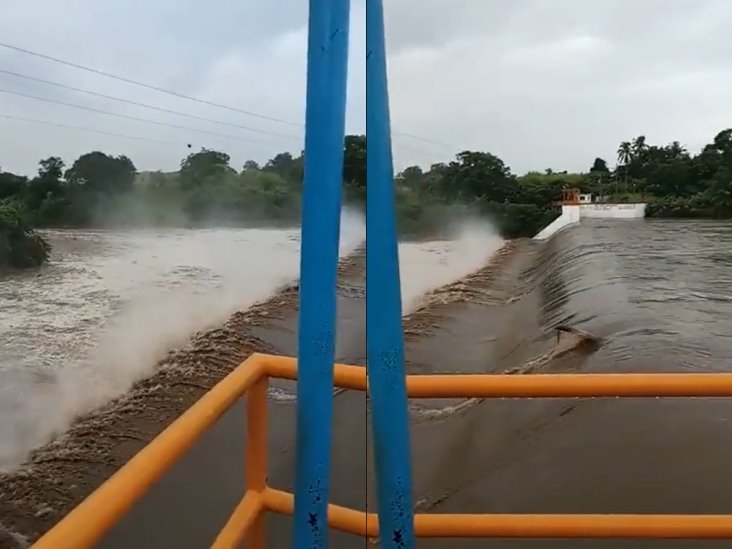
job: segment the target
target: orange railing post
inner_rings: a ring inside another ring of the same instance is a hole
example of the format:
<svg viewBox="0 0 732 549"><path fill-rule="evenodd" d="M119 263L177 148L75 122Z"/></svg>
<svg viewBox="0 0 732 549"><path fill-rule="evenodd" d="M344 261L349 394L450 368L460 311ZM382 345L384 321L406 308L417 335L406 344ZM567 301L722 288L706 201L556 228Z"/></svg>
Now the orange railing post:
<svg viewBox="0 0 732 549"><path fill-rule="evenodd" d="M155 483L167 471L191 448L194 444L263 374L263 361L259 355L253 355L208 392L75 508L63 519L33 545L33 549L89 549L95 546L104 536Z"/></svg>
<svg viewBox="0 0 732 549"><path fill-rule="evenodd" d="M268 378L263 376L247 393L247 429L246 454L246 489L263 495L266 488L267 478L267 459L268 439L267 418L268 412L267 408ZM246 548L251 549L265 549L265 523L264 510L258 514L248 533Z"/></svg>

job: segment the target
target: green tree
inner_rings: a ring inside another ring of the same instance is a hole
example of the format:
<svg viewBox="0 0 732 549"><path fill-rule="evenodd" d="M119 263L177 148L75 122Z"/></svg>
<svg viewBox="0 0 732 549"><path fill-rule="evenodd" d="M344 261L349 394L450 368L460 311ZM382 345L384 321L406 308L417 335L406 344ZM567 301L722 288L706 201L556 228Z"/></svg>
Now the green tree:
<svg viewBox="0 0 732 549"><path fill-rule="evenodd" d="M625 141L619 145L617 152L617 158L618 166L622 171L624 181L627 183L628 175L628 166L633 159L633 154L631 142Z"/></svg>
<svg viewBox="0 0 732 549"><path fill-rule="evenodd" d="M424 174L423 170L418 166L409 166L396 176L407 183L414 183L419 182L423 178Z"/></svg>
<svg viewBox="0 0 732 549"><path fill-rule="evenodd" d="M181 184L184 188L189 189L202 186L207 182L233 174L234 170L229 166L230 158L229 154L209 149L204 148L199 152L190 154L181 162L181 166L179 174Z"/></svg>
<svg viewBox="0 0 732 549"><path fill-rule="evenodd" d="M719 211L723 211L728 216L732 211L732 170L726 166L722 166L708 183L707 195L710 202L714 204Z"/></svg>
<svg viewBox="0 0 732 549"><path fill-rule="evenodd" d="M27 190L25 199L26 205L32 210L41 209L44 202L55 202L56 216L61 215L61 205L62 199L65 193L63 186L62 178L64 170L64 163L62 159L58 157L50 157L39 162L38 174L29 184ZM37 217L45 217L42 215Z"/></svg>
<svg viewBox="0 0 732 549"><path fill-rule="evenodd" d="M0 200L13 196L20 195L26 190L28 183L28 178L24 176L20 176L9 172L0 171Z"/></svg>
<svg viewBox="0 0 732 549"><path fill-rule="evenodd" d="M594 161L592 166L589 171L591 178L597 181L601 185L607 180L609 179L610 173L607 163L604 159L597 157Z"/></svg>
<svg viewBox="0 0 732 549"><path fill-rule="evenodd" d="M501 159L492 154L484 152L464 151L457 155L457 160L452 162L448 165L444 174L442 189L446 196L454 199L467 200L479 199L501 202L508 202L516 195L517 189L509 168L505 165Z"/></svg>
<svg viewBox="0 0 732 549"><path fill-rule="evenodd" d="M105 194L114 194L129 191L132 187L137 171L131 160L124 155L113 157L98 151L94 151L80 156L65 174L65 179L71 184L81 186L94 191Z"/></svg>
<svg viewBox="0 0 732 549"><path fill-rule="evenodd" d="M52 156L39 162L38 178L43 179L57 181L61 180L63 176L65 164L63 160L59 157Z"/></svg>
<svg viewBox="0 0 732 549"><path fill-rule="evenodd" d="M720 153L724 154L728 154L732 153L732 129L727 129L718 133L715 137L713 141L714 146Z"/></svg>
<svg viewBox="0 0 732 549"><path fill-rule="evenodd" d="M641 135L632 140L632 145L633 159L638 159L642 158L647 148L646 141L646 137L643 135Z"/></svg>
<svg viewBox="0 0 732 549"><path fill-rule="evenodd" d="M0 270L11 268L26 268L40 265L47 260L51 249L48 243L30 227L17 207L6 204L0 203Z"/></svg>
<svg viewBox="0 0 732 549"><path fill-rule="evenodd" d="M673 159L682 159L688 158L688 153L685 148L681 145L679 141L674 141L665 148L669 156Z"/></svg>
<svg viewBox="0 0 732 549"><path fill-rule="evenodd" d="M366 188L366 139L365 135L349 135L345 137L344 152L343 178L346 184L354 185L359 188Z"/></svg>
<svg viewBox="0 0 732 549"><path fill-rule="evenodd" d="M244 163L242 171L246 172L247 171L259 171L260 169L259 165L256 161L252 160L248 160Z"/></svg>
<svg viewBox="0 0 732 549"><path fill-rule="evenodd" d="M604 159L597 157L594 161L592 166L590 169L590 173L605 174L609 174L609 169L607 163Z"/></svg>
<svg viewBox="0 0 732 549"><path fill-rule="evenodd" d="M301 183L303 179L304 169L304 158L302 154L297 157L293 157L291 153L287 152L283 152L276 155L266 163L262 170L267 172L274 173L286 180L292 182Z"/></svg>

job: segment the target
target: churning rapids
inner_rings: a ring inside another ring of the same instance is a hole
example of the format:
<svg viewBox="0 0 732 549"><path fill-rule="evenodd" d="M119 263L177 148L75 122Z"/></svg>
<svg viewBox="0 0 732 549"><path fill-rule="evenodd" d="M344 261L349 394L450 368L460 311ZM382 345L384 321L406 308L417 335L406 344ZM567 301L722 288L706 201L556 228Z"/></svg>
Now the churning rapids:
<svg viewBox="0 0 732 549"><path fill-rule="evenodd" d="M39 272L18 274L0 281L0 449L0 470L12 468L25 458L29 451L65 429L75 416L93 409L124 393L134 382L150 374L156 362L170 350L186 342L193 333L224 322L233 312L244 309L272 294L298 276L299 231L269 230L231 230L81 231L48 232L54 251L50 264ZM355 218L345 217L342 255L350 254L363 238L363 223Z"/></svg>
<svg viewBox="0 0 732 549"><path fill-rule="evenodd" d="M32 540L162 428L158 423L171 419L241 359L241 349L295 353L296 286L276 292L296 277L298 241L296 231L164 231L127 233L51 233L57 250L52 264L37 275L17 275L0 282L0 468L13 470L30 452L64 430L72 419L126 392L133 383L156 372L153 382L141 383L116 410L125 421L98 416L75 425L62 441L35 452L30 464L0 479L0 522L19 539ZM525 239L504 244L483 226L466 227L456 241L401 244L407 366L410 372L565 372L727 371L732 357L732 225L723 222L639 221L584 223L542 243ZM411 402L414 492L418 512L732 513L732 490L727 457L732 454L732 403L722 399L472 400ZM241 496L244 412L237 408L141 502L99 547L207 547ZM376 509L364 395L343 391L335 400L332 499L337 504ZM365 359L362 224L345 222L339 288L339 361L362 364ZM293 384L273 382L270 422L270 484L291 490L294 478ZM512 548L719 547L719 542L535 541L424 540L418 548L489 547ZM290 547L289 518L269 517L269 546ZM555 327L566 324L598 336L600 345L588 345L572 335L556 339ZM331 547L363 547L363 541L333 531ZM149 402L167 403L154 408L161 419L138 412ZM188 342L191 333L212 328Z"/></svg>

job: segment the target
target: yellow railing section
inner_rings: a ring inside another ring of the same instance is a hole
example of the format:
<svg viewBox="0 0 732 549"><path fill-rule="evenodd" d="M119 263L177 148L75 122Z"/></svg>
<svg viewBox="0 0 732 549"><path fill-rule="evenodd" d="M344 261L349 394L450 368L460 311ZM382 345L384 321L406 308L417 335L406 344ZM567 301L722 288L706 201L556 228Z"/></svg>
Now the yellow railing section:
<svg viewBox="0 0 732 549"><path fill-rule="evenodd" d="M268 377L296 380L297 367L295 358L256 354L250 357L168 427L37 542L33 549L89 549L102 539L105 534L235 401L247 393L246 488L243 498L211 546L217 549L240 547L243 542L250 549L266 548L263 517L265 512L293 515L294 495L267 486L267 399ZM732 374L660 374L545 374L521 375L407 375L407 387L410 398L509 398L526 397L549 398L596 397L732 397ZM653 538L732 539L732 515L644 515L460 514L416 514L414 526L416 537L567 538ZM379 534L377 514L331 505L328 511L329 525L335 529L375 539ZM341 388L365 391L368 385L364 367L335 364L334 384Z"/></svg>

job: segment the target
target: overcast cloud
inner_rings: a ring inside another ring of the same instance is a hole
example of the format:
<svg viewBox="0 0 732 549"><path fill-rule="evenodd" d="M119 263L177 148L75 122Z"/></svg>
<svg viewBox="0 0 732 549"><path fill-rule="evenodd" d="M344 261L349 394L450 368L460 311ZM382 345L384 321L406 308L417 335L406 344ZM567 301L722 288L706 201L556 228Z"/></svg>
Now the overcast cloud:
<svg viewBox="0 0 732 549"><path fill-rule="evenodd" d="M732 125L732 0L385 0L396 167L447 160L462 149L488 150L504 159L516 173L545 168L587 170L597 154L614 163L618 142L644 133L650 142L680 141L695 151L721 129ZM0 19L0 41L197 97L297 123L304 120L307 0L218 0L207 3L190 0L105 0L35 0L6 6ZM251 158L262 162L280 150L298 153L302 146L302 129L202 105L1 48L0 68L183 112L278 133L293 138L268 136L157 112L57 88L0 73L0 88L263 142L255 143L120 119L0 93L0 113L161 141L138 141L0 118L0 165L3 169L32 174L40 158L59 154L69 163L90 149L131 156L139 169L174 169L188 152L187 143L228 151L236 168ZM365 1L354 0L352 11L348 131L363 133L365 116ZM443 146L413 139L402 133L440 142Z"/></svg>
<svg viewBox="0 0 732 549"><path fill-rule="evenodd" d="M35 0L6 6L0 19L0 41L206 100L300 124L304 123L307 25L307 0L216 0L208 3L191 0L107 0L101 2L93 0ZM237 137L233 139L137 122L0 93L0 114L28 118L169 142L165 143L132 140L46 126L0 118L0 166L6 170L34 173L40 158L58 154L69 164L82 153L94 150L131 156L138 169L175 170L191 148L210 147L230 153L233 167L240 168L248 158L263 162L284 149L296 154L303 148L303 128L275 123L163 94L0 47L0 69L12 71L190 114L281 134L285 137L270 136L163 113L58 88L0 73L0 88ZM347 131L363 133L365 124L365 10L363 0L353 1Z"/></svg>
<svg viewBox="0 0 732 549"><path fill-rule="evenodd" d="M429 136L459 148L488 150L504 159L516 172L545 168L587 170L597 154L614 163L619 142L644 133L650 142L680 141L693 150L710 141L716 131L732 125L732 0L420 0L418 10L411 0L385 0L388 11L392 111L395 125L415 134ZM402 150L399 157L402 163L424 156Z"/></svg>

